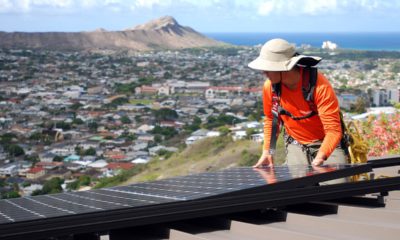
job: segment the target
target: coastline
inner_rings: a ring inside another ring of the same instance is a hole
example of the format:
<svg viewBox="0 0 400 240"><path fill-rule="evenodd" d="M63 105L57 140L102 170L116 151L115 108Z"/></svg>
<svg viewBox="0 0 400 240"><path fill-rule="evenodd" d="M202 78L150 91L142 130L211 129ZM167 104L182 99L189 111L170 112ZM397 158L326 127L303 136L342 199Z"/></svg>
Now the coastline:
<svg viewBox="0 0 400 240"><path fill-rule="evenodd" d="M277 38L283 38L293 43L298 47L304 45L308 45L312 47L321 48L323 41L330 41L337 44L339 49L374 51L400 51L400 32L381 32L383 33L375 32L367 33L363 32L357 33L348 32L338 33L231 33L202 33L205 35L216 40L240 46L253 46L265 43L268 39Z"/></svg>

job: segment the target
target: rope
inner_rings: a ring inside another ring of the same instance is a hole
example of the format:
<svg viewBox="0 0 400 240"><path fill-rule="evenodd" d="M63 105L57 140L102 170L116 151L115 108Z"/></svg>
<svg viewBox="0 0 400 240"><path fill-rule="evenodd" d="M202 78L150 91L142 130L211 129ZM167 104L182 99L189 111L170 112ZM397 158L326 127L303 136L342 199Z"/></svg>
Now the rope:
<svg viewBox="0 0 400 240"><path fill-rule="evenodd" d="M367 156L369 149L367 144L364 140L362 136L362 133L359 128L357 122L353 121L350 121L345 127L345 131L349 136L349 144L348 148L349 154L350 160L349 158L349 163L354 164L358 164L367 163ZM363 173L361 174L355 175L351 177L351 181L356 182L354 181L359 181L361 177L365 178L367 181L369 177L367 173Z"/></svg>

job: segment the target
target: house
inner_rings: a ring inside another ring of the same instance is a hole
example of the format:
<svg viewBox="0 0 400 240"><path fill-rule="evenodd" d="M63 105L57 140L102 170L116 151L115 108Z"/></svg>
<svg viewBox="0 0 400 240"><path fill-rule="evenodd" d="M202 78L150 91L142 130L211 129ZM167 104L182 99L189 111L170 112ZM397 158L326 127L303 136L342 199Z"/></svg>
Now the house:
<svg viewBox="0 0 400 240"><path fill-rule="evenodd" d="M15 163L11 163L0 167L0 177L13 177L17 175L18 173L18 165Z"/></svg>
<svg viewBox="0 0 400 240"><path fill-rule="evenodd" d="M220 132L216 131L211 131L204 129L200 129L192 133L190 137L188 137L185 141L186 145L190 145L199 140L210 137L215 137L220 136Z"/></svg>
<svg viewBox="0 0 400 240"><path fill-rule="evenodd" d="M82 142L81 142L77 145L80 147L85 150L92 148L95 149L99 147L99 145L100 145L98 141L84 141Z"/></svg>
<svg viewBox="0 0 400 240"><path fill-rule="evenodd" d="M144 142L150 142L150 141L154 142L155 138L155 136L151 134L140 134L137 139Z"/></svg>
<svg viewBox="0 0 400 240"><path fill-rule="evenodd" d="M148 157L138 157L131 161L131 163L136 164L145 164L149 162L150 160L150 158Z"/></svg>
<svg viewBox="0 0 400 240"><path fill-rule="evenodd" d="M338 99L340 107L347 110L350 110L353 105L356 104L357 100L360 97L350 93L344 93L339 95L338 94Z"/></svg>
<svg viewBox="0 0 400 240"><path fill-rule="evenodd" d="M371 115L376 116L382 114L382 113L390 115L395 113L399 111L396 108L392 107L370 107L372 108L368 108L366 113L364 113L357 115L352 116L351 119L356 120L365 120Z"/></svg>
<svg viewBox="0 0 400 240"><path fill-rule="evenodd" d="M83 165L75 162L71 163L68 163L64 164L65 168L72 171L78 171L82 169L83 169Z"/></svg>
<svg viewBox="0 0 400 240"><path fill-rule="evenodd" d="M69 169L65 168L61 168L59 169L58 169L47 172L46 180L49 180L56 177L63 179L67 179L70 178L71 174L71 171Z"/></svg>
<svg viewBox="0 0 400 240"><path fill-rule="evenodd" d="M253 134L251 135L251 139L252 141L260 143L263 142L264 138L264 134L262 133L256 133L258 134Z"/></svg>
<svg viewBox="0 0 400 240"><path fill-rule="evenodd" d="M68 155L70 156L64 158L64 161L67 162L78 161L80 160L80 156L73 154L72 155Z"/></svg>
<svg viewBox="0 0 400 240"><path fill-rule="evenodd" d="M52 148L51 152L56 155L61 156L67 156L73 154L75 154L75 147L77 147L73 144L66 144L63 143L59 144L52 146Z"/></svg>
<svg viewBox="0 0 400 240"><path fill-rule="evenodd" d="M149 154L152 156L158 155L159 151L164 150L170 152L174 152L178 151L178 149L174 147L167 147L159 145L148 149L149 150Z"/></svg>
<svg viewBox="0 0 400 240"><path fill-rule="evenodd" d="M151 95L155 94L154 95L158 93L158 88L150 86L146 86L144 85L140 87L136 87L135 90L135 94L147 94Z"/></svg>
<svg viewBox="0 0 400 240"><path fill-rule="evenodd" d="M124 163L116 162L112 162L110 163L105 167L109 170L115 171L118 170L128 170L133 168L134 166L134 164L132 163Z"/></svg>
<svg viewBox="0 0 400 240"><path fill-rule="evenodd" d="M37 179L44 176L46 172L45 173L45 169L40 167L33 167L35 168L31 168L28 172L27 170L26 177L27 179L31 179L32 180Z"/></svg>
<svg viewBox="0 0 400 240"><path fill-rule="evenodd" d="M31 184L31 185L24 188L22 188L23 195L26 196L30 196L33 192L37 190L41 190L43 187L43 185L39 184Z"/></svg>
<svg viewBox="0 0 400 240"><path fill-rule="evenodd" d="M18 176L25 177L26 177L26 172L31 168L32 164L32 162L26 161L19 161L18 164Z"/></svg>
<svg viewBox="0 0 400 240"><path fill-rule="evenodd" d="M108 164L105 160L98 160L92 163L88 164L88 167L92 168L99 169L105 168Z"/></svg>
<svg viewBox="0 0 400 240"><path fill-rule="evenodd" d="M236 131L232 133L232 139L235 141L239 140L244 139L247 137L247 134L245 130L238 130L240 131Z"/></svg>
<svg viewBox="0 0 400 240"><path fill-rule="evenodd" d="M390 105L391 101L392 102L398 103L400 100L399 95L399 89L395 87L396 88L390 89L383 89L385 88L377 89L373 89L371 93L371 105L375 107L386 106Z"/></svg>
<svg viewBox="0 0 400 240"><path fill-rule="evenodd" d="M58 156L52 152L47 152L41 155L39 155L40 161L43 162L53 162L54 157Z"/></svg>
<svg viewBox="0 0 400 240"><path fill-rule="evenodd" d="M47 170L53 170L61 167L64 164L61 162L39 162L35 164L35 167L39 167L44 169Z"/></svg>

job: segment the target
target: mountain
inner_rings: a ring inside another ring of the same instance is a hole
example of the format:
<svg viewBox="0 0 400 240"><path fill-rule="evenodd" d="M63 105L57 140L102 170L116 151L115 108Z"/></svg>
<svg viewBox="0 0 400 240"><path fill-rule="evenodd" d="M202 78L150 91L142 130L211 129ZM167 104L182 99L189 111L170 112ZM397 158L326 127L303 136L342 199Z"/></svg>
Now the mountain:
<svg viewBox="0 0 400 240"><path fill-rule="evenodd" d="M72 50L115 49L113 50L124 49L129 49L143 51L147 50L166 49L177 49L199 47L225 46L227 44L208 38L189 27L182 26L172 17L166 16L135 27L121 31L107 31L101 28L94 31L86 32L0 32L0 48L14 48L37 49Z"/></svg>

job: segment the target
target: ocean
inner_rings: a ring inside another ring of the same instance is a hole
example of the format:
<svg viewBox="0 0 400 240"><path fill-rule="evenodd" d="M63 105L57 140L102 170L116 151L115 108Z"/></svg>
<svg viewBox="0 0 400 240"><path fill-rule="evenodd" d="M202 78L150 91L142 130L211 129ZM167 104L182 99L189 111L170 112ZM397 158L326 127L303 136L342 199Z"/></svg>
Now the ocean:
<svg viewBox="0 0 400 240"><path fill-rule="evenodd" d="M282 38L292 43L295 43L297 47L305 44L320 48L324 41L330 41L337 44L339 48L359 50L380 51L400 51L400 32L394 32L390 33L385 33L206 33L205 35L213 39L236 45L247 46L252 46L260 44L264 44L267 40L274 38Z"/></svg>

